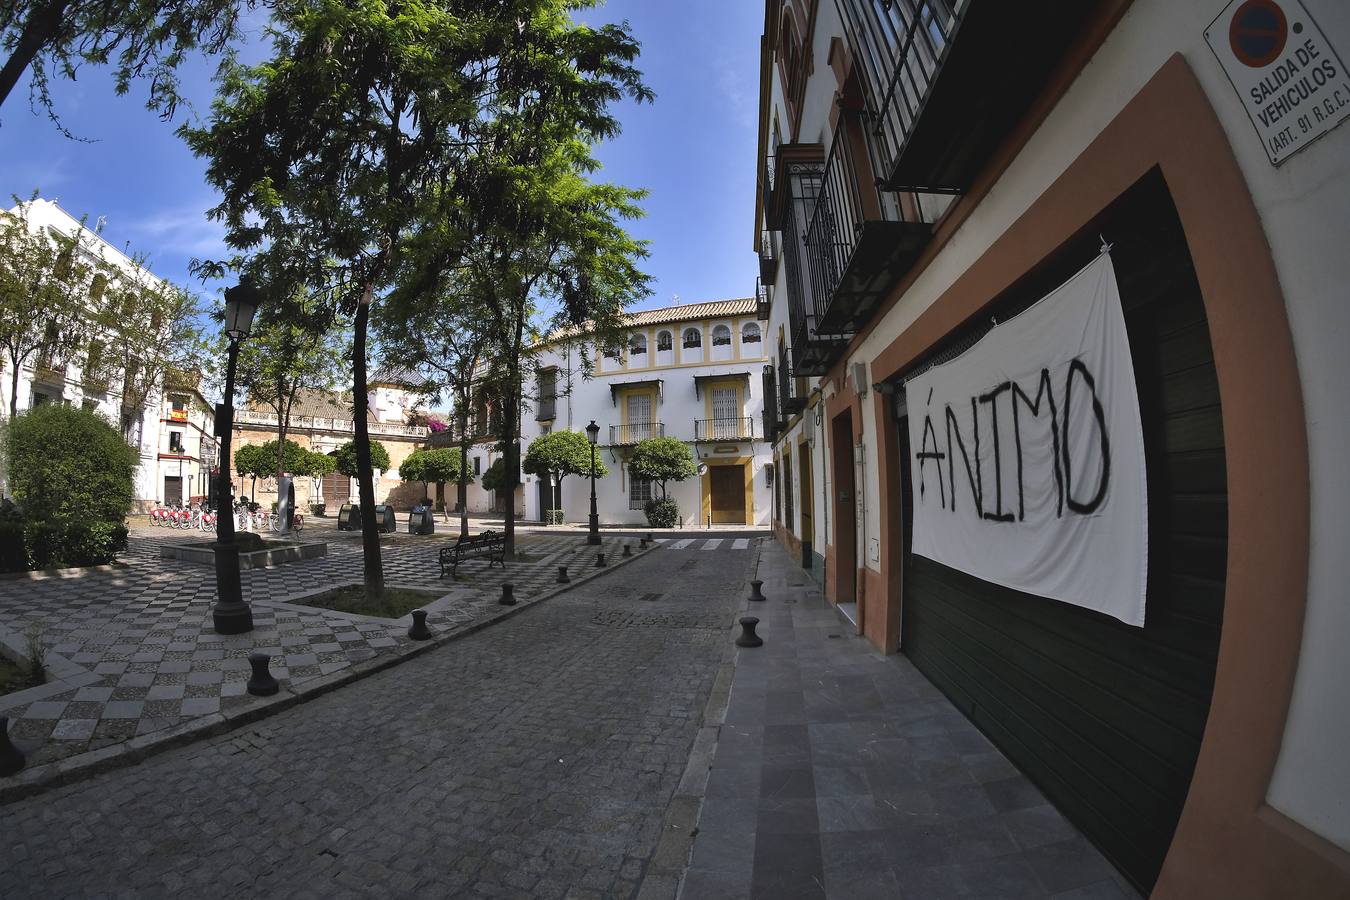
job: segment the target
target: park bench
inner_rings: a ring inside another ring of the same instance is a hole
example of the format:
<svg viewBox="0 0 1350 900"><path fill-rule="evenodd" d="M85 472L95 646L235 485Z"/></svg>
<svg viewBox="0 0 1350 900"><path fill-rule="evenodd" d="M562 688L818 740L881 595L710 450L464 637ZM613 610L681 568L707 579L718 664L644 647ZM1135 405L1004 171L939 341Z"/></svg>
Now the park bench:
<svg viewBox="0 0 1350 900"><path fill-rule="evenodd" d="M453 577L457 577L457 566L462 560L487 557L490 569L495 563L501 563L504 569L505 541L504 535L491 531L487 531L477 535L460 537L455 544L441 548L439 552L439 561L441 570L440 577L444 577L448 566Z"/></svg>

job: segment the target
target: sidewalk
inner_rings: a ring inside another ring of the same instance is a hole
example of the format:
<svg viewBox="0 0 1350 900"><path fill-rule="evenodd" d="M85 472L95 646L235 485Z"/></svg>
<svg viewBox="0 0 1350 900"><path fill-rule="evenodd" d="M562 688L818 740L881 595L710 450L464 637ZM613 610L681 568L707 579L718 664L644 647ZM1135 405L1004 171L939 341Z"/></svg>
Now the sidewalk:
<svg viewBox="0 0 1350 900"><path fill-rule="evenodd" d="M767 602L745 604L747 614L759 616L763 647L738 650L733 684L711 769L689 867L681 886L681 896L693 900L721 898L923 898L972 897L1101 900L1138 897L1111 866L1009 761L902 656L882 656L830 605L779 545L765 542L758 570Z"/></svg>

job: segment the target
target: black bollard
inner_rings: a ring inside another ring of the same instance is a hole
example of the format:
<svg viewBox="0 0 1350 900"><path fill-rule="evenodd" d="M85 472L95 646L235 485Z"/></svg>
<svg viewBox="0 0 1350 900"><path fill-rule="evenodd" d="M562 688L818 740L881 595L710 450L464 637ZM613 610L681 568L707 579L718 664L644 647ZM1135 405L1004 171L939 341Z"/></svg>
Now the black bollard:
<svg viewBox="0 0 1350 900"><path fill-rule="evenodd" d="M750 581L752 592L748 599L751 601L765 601L766 599L761 590L763 584L762 580L755 579Z"/></svg>
<svg viewBox="0 0 1350 900"><path fill-rule="evenodd" d="M763 643L762 639L756 634L755 629L760 620L756 617L749 616L738 619L743 631L735 640L735 644L740 647L760 647Z"/></svg>
<svg viewBox="0 0 1350 900"><path fill-rule="evenodd" d="M648 546L647 538L643 537L640 540L639 550L646 550Z"/></svg>
<svg viewBox="0 0 1350 900"><path fill-rule="evenodd" d="M596 556L596 560L595 567L606 567L607 565L604 552L597 552Z"/></svg>
<svg viewBox="0 0 1350 900"><path fill-rule="evenodd" d="M408 637L413 640L425 640L430 638L432 634L426 623L427 611L423 609L415 609L410 612L413 620L408 632Z"/></svg>
<svg viewBox="0 0 1350 900"><path fill-rule="evenodd" d="M252 667L252 675L247 684L248 693L259 696L268 696L275 695L279 690L279 683L271 674L269 670L270 655L259 652L255 652L249 655L248 659Z"/></svg>
<svg viewBox="0 0 1350 900"><path fill-rule="evenodd" d="M652 543L654 541L653 537L651 533L647 533L645 539L648 543Z"/></svg>
<svg viewBox="0 0 1350 900"><path fill-rule="evenodd" d="M570 579L568 575L566 566L558 566L558 575L555 583L569 583Z"/></svg>
<svg viewBox="0 0 1350 900"><path fill-rule="evenodd" d="M515 605L517 601L514 597L513 592L513 583L502 583L501 590L501 596L499 600L499 605Z"/></svg>
<svg viewBox="0 0 1350 900"><path fill-rule="evenodd" d="M624 543L622 550L622 557L627 558L632 556L632 550L630 544Z"/></svg>
<svg viewBox="0 0 1350 900"><path fill-rule="evenodd" d="M8 731L9 718L0 714L0 776L7 776L15 774L24 768L26 763L25 758L21 751L13 745L9 738Z"/></svg>

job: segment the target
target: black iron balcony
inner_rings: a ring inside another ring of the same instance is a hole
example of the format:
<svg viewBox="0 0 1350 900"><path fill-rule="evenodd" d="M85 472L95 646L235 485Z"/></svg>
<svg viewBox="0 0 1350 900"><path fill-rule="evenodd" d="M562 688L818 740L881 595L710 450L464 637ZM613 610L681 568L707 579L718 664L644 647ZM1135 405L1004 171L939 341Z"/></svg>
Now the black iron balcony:
<svg viewBox="0 0 1350 900"><path fill-rule="evenodd" d="M610 425L610 446L616 446L634 445L641 441L652 438L665 436L664 424L659 422L649 422L645 423L630 423L626 425Z"/></svg>
<svg viewBox="0 0 1350 900"><path fill-rule="evenodd" d="M757 278L755 291L756 305L756 318L760 321L768 321L771 315L773 288L771 284L765 284L761 278Z"/></svg>
<svg viewBox="0 0 1350 900"><path fill-rule="evenodd" d="M944 210L950 199L911 193L897 195L876 190L870 170L870 164L860 145L866 142L861 115L845 112L839 119L825 166L824 179L804 237L810 272L815 332L830 335L852 335L867 322L884 296L911 267L931 235L933 221Z"/></svg>
<svg viewBox="0 0 1350 900"><path fill-rule="evenodd" d="M848 40L868 112L874 168L880 184L890 190L965 191L1046 84L1048 77L1104 3L1095 0L1030 8L1025 4L984 0L835 0Z"/></svg>
<svg viewBox="0 0 1350 900"><path fill-rule="evenodd" d="M771 284L775 281L780 255L780 232L773 230L763 230L761 232L758 252L761 278L767 283Z"/></svg>
<svg viewBox="0 0 1350 900"><path fill-rule="evenodd" d="M778 403L784 422L788 417L801 411L805 407L806 399L799 390L798 378L793 366L789 363L787 347L780 348L779 365L777 373L779 394Z"/></svg>
<svg viewBox="0 0 1350 900"><path fill-rule="evenodd" d="M734 441L753 440L753 417L722 417L718 418L695 420L695 440L703 442Z"/></svg>
<svg viewBox="0 0 1350 900"><path fill-rule="evenodd" d="M764 439L770 442L775 441L781 426L778 408L778 391L775 373L775 367L771 365L764 365L762 375L762 395L764 399L762 413L762 424Z"/></svg>
<svg viewBox="0 0 1350 900"><path fill-rule="evenodd" d="M806 253L805 236L807 226L821 194L824 180L824 164L819 161L813 163L798 162L788 176L791 194L784 212L782 249L787 291L789 327L796 366L801 375L824 375L846 347L851 335L826 333L817 328L818 318ZM789 191L786 183L781 194Z"/></svg>
<svg viewBox="0 0 1350 900"><path fill-rule="evenodd" d="M535 419L540 422L547 421L553 421L556 417L556 397L546 397L539 399Z"/></svg>

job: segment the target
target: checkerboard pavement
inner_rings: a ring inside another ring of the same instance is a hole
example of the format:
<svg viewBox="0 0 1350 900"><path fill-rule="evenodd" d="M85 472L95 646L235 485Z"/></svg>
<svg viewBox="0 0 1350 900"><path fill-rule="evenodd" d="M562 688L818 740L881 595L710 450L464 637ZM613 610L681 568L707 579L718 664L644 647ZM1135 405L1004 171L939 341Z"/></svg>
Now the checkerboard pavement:
<svg viewBox="0 0 1350 900"><path fill-rule="evenodd" d="M203 539L198 535L143 526L134 529L122 566L109 570L0 583L0 627L12 637L37 627L50 661L60 662L61 679L37 691L0 697L0 713L10 718L10 737L26 751L32 767L171 727L244 704L250 668L246 657L257 649L272 655L271 673L296 685L407 645L406 624L293 605L287 599L362 579L360 538L333 533L306 532L301 539L326 538L329 556L241 573L244 599L252 604L255 629L248 634L227 636L214 633L210 611L217 595L211 567L159 557L162 544ZM517 551L523 558L490 568L486 560L465 561L454 578L439 579L438 550L455 540L454 531L434 537L384 535L382 552L386 583L433 590L448 597L427 616L433 631L461 627L497 609L501 582L512 582L516 598L526 600L556 587L557 566L566 564L573 573L594 565L596 548L586 544L584 534L518 535ZM618 558L625 539L607 536L599 549Z"/></svg>

